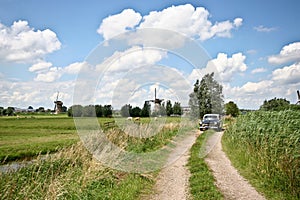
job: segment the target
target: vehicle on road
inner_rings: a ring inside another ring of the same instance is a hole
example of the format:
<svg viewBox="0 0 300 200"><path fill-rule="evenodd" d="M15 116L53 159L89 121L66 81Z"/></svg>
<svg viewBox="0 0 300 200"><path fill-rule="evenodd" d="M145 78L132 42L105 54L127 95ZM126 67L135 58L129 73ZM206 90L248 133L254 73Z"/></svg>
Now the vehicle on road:
<svg viewBox="0 0 300 200"><path fill-rule="evenodd" d="M201 132L202 131L210 129L215 129L213 130L221 131L222 129L222 120L220 115L218 114L206 114L204 115L202 121L201 119L199 123L200 127Z"/></svg>

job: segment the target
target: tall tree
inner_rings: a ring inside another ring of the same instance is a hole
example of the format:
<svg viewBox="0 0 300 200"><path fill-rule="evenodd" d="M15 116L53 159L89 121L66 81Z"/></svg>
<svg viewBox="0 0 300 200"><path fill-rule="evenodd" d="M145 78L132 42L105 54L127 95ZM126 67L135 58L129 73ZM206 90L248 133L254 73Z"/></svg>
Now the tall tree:
<svg viewBox="0 0 300 200"><path fill-rule="evenodd" d="M141 112L141 117L149 117L150 116L151 106L149 102L150 101L145 101L144 105Z"/></svg>
<svg viewBox="0 0 300 200"><path fill-rule="evenodd" d="M223 111L223 107L224 103L222 91L223 90L222 85L219 84L214 78L214 73L210 73L212 74L207 74L203 77L201 81L197 80L195 84L194 85L194 89L193 93L190 94L190 97L189 104L191 108L191 117L196 118L201 118L206 114L210 113L214 113L221 114Z"/></svg>
<svg viewBox="0 0 300 200"><path fill-rule="evenodd" d="M173 114L173 110L171 101L169 100L167 100L166 107L166 112L167 116L169 116Z"/></svg>

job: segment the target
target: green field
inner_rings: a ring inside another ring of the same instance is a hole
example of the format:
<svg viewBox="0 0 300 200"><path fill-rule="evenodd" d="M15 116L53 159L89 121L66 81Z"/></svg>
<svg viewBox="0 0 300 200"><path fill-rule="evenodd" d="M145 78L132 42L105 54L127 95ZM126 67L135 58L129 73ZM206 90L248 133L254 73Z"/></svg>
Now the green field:
<svg viewBox="0 0 300 200"><path fill-rule="evenodd" d="M57 153L46 156L38 156L34 163L22 168L15 172L0 173L1 177L0 182L1 199L121 199L139 199L151 192L157 172L142 174L118 171L101 165L84 147L77 134L73 119L62 116L35 116L35 118L27 117L15 118L17 117L4 117L0 118L1 130L1 156L7 160L22 159L42 153L57 151ZM111 122L115 120L111 118L98 118L99 122L104 128L107 137L113 142L128 151L139 152L144 152L153 151L171 143L172 138L177 134L179 129L185 131L189 131L194 128L193 123L180 125L180 118L167 118L161 130L155 135L149 138L138 138L125 135L112 123L110 127L105 127L105 122ZM140 122L132 124L135 130L140 127L140 131L147 130L147 125L150 121L149 117L140 120ZM127 123L125 118L120 122Z"/></svg>
<svg viewBox="0 0 300 200"><path fill-rule="evenodd" d="M248 179L257 189L266 195L270 199L300 199L300 112L287 110L278 112L265 112L259 111L248 113L237 118L228 128L225 132L223 138L223 147L231 161L244 177Z"/></svg>
<svg viewBox="0 0 300 200"><path fill-rule="evenodd" d="M19 118L15 117L0 117L0 160L2 163L18 159L28 158L39 154L43 154L56 151L64 147L69 146L75 143L79 140L74 123L73 119L71 118L59 116L37 117L23 117L25 116Z"/></svg>

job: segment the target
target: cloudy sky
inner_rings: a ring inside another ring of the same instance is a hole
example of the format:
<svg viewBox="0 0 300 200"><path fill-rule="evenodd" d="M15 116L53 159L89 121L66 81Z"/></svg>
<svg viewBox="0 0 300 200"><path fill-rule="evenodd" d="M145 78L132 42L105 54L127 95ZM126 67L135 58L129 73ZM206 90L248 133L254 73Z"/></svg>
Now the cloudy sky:
<svg viewBox="0 0 300 200"><path fill-rule="evenodd" d="M11 106L26 108L30 105L36 108L40 106L51 108L59 90L59 99L68 107L75 103L90 104L112 104L115 109L126 103L139 106L143 105L144 100L153 99L155 87L159 98L180 101L182 105L186 105L196 79L201 79L205 73L215 72L216 78L223 86L225 102L232 100L241 108L258 109L265 99L278 98L285 98L292 103L297 103L296 90L300 90L300 2L296 0L267 0L263 1L255 0L248 1L232 0L196 0L192 1L176 0L153 1L143 0L79 1L63 0L46 1L42 3L36 0L1 0L0 5L0 106L6 107Z"/></svg>

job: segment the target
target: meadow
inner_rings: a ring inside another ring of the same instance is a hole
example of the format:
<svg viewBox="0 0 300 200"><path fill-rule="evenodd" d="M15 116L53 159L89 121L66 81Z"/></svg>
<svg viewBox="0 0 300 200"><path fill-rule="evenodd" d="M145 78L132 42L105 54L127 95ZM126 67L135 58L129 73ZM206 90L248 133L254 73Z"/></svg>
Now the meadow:
<svg viewBox="0 0 300 200"><path fill-rule="evenodd" d="M123 172L106 167L97 161L86 149L80 140L77 134L73 119L64 116L22 117L18 118L14 117L6 117L0 118L1 123L1 154L3 163L11 160L37 157L34 163L24 167L15 172L0 172L1 178L0 183L1 199L137 199L150 192L155 181L157 171L145 174L137 173ZM170 143L180 127L180 118L166 118L164 126L159 133L149 138L138 138L127 136L120 136L121 132L113 123L110 127L106 127L105 130L107 137L116 144L124 147L127 151L142 152L146 152L161 148ZM100 124L104 126L106 122L113 122L114 118L98 118ZM183 131L189 131L195 128L193 123L184 124ZM149 117L140 121L138 127L146 126L150 121Z"/></svg>
<svg viewBox="0 0 300 200"><path fill-rule="evenodd" d="M300 199L300 113L297 111L286 110L286 111L273 112L259 111L253 112L240 116L230 124L225 132L222 140L223 148L233 164L245 178L246 178L261 192L265 194L268 199Z"/></svg>

